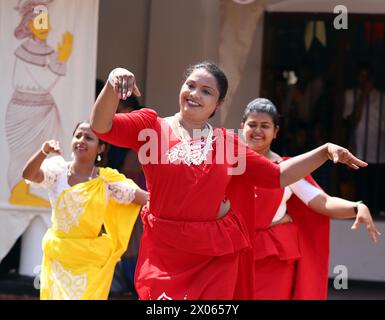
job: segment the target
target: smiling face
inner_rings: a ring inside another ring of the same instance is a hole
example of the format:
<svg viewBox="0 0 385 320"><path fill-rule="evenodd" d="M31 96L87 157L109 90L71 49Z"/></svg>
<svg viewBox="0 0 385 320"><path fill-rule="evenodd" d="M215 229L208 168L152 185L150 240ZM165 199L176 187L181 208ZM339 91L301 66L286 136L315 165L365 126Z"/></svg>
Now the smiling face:
<svg viewBox="0 0 385 320"><path fill-rule="evenodd" d="M86 123L81 123L77 128L74 133L72 140L72 149L75 159L82 161L89 161L93 163L98 155L96 154L103 152L105 146L104 144L100 145L97 137L90 128L90 124Z"/></svg>
<svg viewBox="0 0 385 320"><path fill-rule="evenodd" d="M241 128L243 129L243 136L248 146L253 150L261 154L266 154L270 150L270 146L272 142L277 136L278 131L279 127L274 125L273 119L268 113L262 112L251 112L244 123L241 124Z"/></svg>
<svg viewBox="0 0 385 320"><path fill-rule="evenodd" d="M209 72L203 68L197 68L188 77L182 86L179 97L180 111L183 118L196 122L206 122L212 114L223 103L219 99L219 90L216 78Z"/></svg>

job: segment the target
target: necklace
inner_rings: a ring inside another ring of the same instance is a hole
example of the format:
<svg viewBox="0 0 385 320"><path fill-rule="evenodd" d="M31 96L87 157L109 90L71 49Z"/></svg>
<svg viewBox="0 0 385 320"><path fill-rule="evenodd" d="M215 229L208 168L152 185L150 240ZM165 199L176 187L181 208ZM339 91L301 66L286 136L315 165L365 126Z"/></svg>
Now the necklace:
<svg viewBox="0 0 385 320"><path fill-rule="evenodd" d="M74 175L73 167L71 163L70 163L67 168L67 176L69 177L73 175ZM92 180L94 175L95 167L96 166L93 166L92 170L89 176L88 175L88 180Z"/></svg>
<svg viewBox="0 0 385 320"><path fill-rule="evenodd" d="M178 133L182 141L178 143L173 147L167 153L168 158L171 163L179 161L183 162L189 166L192 164L196 165L200 165L203 161L207 160L207 155L209 151L213 150L212 145L215 140L213 136L214 131L212 127L209 123L206 123L205 127L208 127L209 131L208 135L206 139L202 138L195 140L189 140L184 137L182 130L182 124L178 120L177 130L178 128Z"/></svg>

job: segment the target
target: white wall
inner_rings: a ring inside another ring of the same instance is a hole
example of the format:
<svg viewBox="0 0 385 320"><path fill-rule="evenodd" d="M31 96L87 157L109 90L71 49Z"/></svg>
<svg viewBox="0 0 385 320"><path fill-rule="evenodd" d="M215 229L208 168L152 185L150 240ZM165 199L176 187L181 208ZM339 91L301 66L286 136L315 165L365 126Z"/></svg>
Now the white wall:
<svg viewBox="0 0 385 320"><path fill-rule="evenodd" d="M218 54L218 37L219 17L217 13L219 8L217 0L208 1L204 0L187 1L173 0L164 0L160 1L152 1L149 54L146 92L147 104L157 110L161 116L171 115L179 111L178 97L184 70L189 65L207 59L216 61Z"/></svg>
<svg viewBox="0 0 385 320"><path fill-rule="evenodd" d="M376 222L377 227L382 234L379 238L379 242L375 244L371 241L365 227L362 224L359 230L350 230L354 220L333 220L331 224L330 260L330 267L329 276L333 279L337 274L333 274L334 266L341 265L346 266L348 271L348 280L357 280L380 281L385 282L385 243L384 239L385 231L385 222Z"/></svg>

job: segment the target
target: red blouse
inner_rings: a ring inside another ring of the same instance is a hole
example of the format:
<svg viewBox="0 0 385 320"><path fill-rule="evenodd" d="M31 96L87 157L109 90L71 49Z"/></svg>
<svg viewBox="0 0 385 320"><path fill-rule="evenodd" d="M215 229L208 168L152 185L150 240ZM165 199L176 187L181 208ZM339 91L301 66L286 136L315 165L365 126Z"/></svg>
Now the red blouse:
<svg viewBox="0 0 385 320"><path fill-rule="evenodd" d="M203 163L199 166L173 163L161 164L142 164L150 196L150 204L149 211L156 216L173 220L200 221L215 220L221 203L225 196L227 187L232 177L228 172L228 168L236 166L225 159L224 164L218 164L216 160L217 144L221 142L226 143L225 139L234 139L235 158L245 156L246 160L246 169L241 178L244 181L260 187L271 188L276 188L280 186L280 170L278 166L247 148L241 154L237 154L238 143L242 143L235 135L228 132L224 129L215 129L216 142L213 143L212 164ZM138 152L142 146L143 150L149 147L153 148L152 152L156 153L156 161L165 161L165 154L168 150L167 145L171 148L180 141L176 138L167 122L163 119L158 117L156 111L145 108L131 113L116 114L113 119L112 129L107 133L102 134L96 133L98 137L109 143L123 147L131 148ZM157 136L151 141L139 141L138 136L143 129L153 129ZM165 145L165 150L161 150L161 142Z"/></svg>

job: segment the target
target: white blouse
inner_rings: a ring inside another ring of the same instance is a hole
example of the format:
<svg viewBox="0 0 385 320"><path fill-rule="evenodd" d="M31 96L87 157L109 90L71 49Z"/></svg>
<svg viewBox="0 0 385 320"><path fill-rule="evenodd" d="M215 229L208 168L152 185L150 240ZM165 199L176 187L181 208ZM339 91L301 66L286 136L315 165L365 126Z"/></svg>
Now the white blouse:
<svg viewBox="0 0 385 320"><path fill-rule="evenodd" d="M68 183L68 178L67 173L69 162L67 162L60 156L53 156L44 160L41 166L41 169L44 174L44 178L42 182L36 183L26 180L27 183L47 189L53 213L58 198L61 192L71 187ZM120 181L122 182L106 183L106 203L108 202L111 195L118 203L125 204L130 204L135 198L136 191L138 188L131 185L125 181Z"/></svg>
<svg viewBox="0 0 385 320"><path fill-rule="evenodd" d="M302 179L284 188L284 194L280 205L274 217L272 222L275 222L283 218L286 213L287 207L287 201L289 200L293 193L305 204L308 205L310 201L323 192L323 191L318 188L314 186L304 179Z"/></svg>

